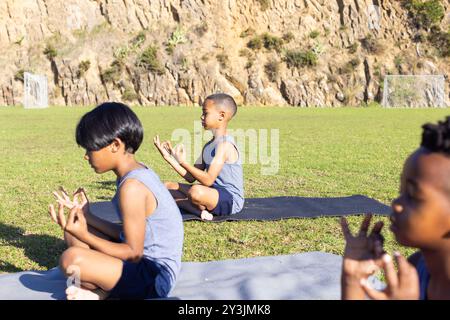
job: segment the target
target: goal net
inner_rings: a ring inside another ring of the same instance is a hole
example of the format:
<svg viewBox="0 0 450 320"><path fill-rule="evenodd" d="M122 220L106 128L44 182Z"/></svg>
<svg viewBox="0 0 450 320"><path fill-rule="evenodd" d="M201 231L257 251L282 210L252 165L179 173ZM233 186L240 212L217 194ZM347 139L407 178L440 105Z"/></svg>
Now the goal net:
<svg viewBox="0 0 450 320"><path fill-rule="evenodd" d="M37 75L26 72L24 74L24 98L23 103L25 108L44 108L48 107L48 93L47 78L42 75Z"/></svg>
<svg viewBox="0 0 450 320"><path fill-rule="evenodd" d="M438 107L442 108L447 107L445 92L445 80L443 75L386 75L384 79L383 99L382 104L385 107Z"/></svg>

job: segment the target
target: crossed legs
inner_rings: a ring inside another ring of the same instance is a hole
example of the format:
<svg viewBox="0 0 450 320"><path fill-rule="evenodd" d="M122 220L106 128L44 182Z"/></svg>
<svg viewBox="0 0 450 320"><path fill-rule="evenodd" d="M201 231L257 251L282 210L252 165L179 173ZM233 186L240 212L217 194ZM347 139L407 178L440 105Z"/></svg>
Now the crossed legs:
<svg viewBox="0 0 450 320"><path fill-rule="evenodd" d="M60 268L66 275L76 281L79 280L81 286L77 287L72 285L67 288L66 292L68 300L81 299L106 299L108 292L112 290L121 277L123 265L123 261L92 249L85 243L79 240L66 231L63 236L69 248L63 253L60 259ZM118 235L121 229L120 227L107 221L92 216L87 213L88 228L89 232L101 238L111 241L118 241Z"/></svg>
<svg viewBox="0 0 450 320"><path fill-rule="evenodd" d="M205 220L212 220L213 216L210 212L217 206L219 199L219 194L216 189L197 184L197 185L184 184L175 182L166 182L165 185L175 200L178 206L183 209L200 217Z"/></svg>

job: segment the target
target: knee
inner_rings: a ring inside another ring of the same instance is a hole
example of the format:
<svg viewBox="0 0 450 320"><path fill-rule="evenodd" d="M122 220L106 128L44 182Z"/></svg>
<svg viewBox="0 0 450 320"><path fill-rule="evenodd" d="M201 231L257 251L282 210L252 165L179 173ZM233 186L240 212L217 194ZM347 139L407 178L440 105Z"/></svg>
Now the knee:
<svg viewBox="0 0 450 320"><path fill-rule="evenodd" d="M178 183L174 182L171 182L169 181L164 183L165 187L170 190L178 190L179 186Z"/></svg>
<svg viewBox="0 0 450 320"><path fill-rule="evenodd" d="M195 203L199 203L202 201L204 194L204 193L201 187L197 185L195 185L190 188L188 193L189 199Z"/></svg>
<svg viewBox="0 0 450 320"><path fill-rule="evenodd" d="M61 255L59 263L62 270L65 274L71 273L70 270L74 266L78 266L81 264L82 258L82 249L78 247L70 247Z"/></svg>

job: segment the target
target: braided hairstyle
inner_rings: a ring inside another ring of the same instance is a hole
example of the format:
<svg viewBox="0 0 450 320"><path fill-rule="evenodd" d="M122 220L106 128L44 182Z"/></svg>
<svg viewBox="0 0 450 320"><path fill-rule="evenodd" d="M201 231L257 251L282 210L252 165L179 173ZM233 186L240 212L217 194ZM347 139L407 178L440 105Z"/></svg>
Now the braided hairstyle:
<svg viewBox="0 0 450 320"><path fill-rule="evenodd" d="M429 123L422 126L423 129L421 146L433 152L437 152L444 153L450 156L450 116L443 121L440 121L436 124L431 124Z"/></svg>

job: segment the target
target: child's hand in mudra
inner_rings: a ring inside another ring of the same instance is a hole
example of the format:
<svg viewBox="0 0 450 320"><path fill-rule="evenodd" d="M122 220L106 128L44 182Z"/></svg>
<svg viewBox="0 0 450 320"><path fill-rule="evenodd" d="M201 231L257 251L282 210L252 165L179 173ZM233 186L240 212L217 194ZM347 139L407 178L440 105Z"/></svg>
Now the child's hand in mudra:
<svg viewBox="0 0 450 320"><path fill-rule="evenodd" d="M179 164L186 162L186 153L185 148L183 144L180 144L176 146L175 147L172 151L172 154Z"/></svg>
<svg viewBox="0 0 450 320"><path fill-rule="evenodd" d="M51 217L54 222L58 223L62 230L68 232L79 239L83 239L88 233L88 227L87 222L84 215L83 208L78 204L73 206L70 211L67 221L66 219L64 210L65 206L62 202L58 202L58 213L56 213L53 205L49 205L49 212Z"/></svg>
<svg viewBox="0 0 450 320"><path fill-rule="evenodd" d="M354 236L350 232L347 221L344 217L341 220L341 226L346 242L343 265L343 274L352 278L359 279L365 279L377 271L382 265L383 244L384 240L381 234L381 230L383 226L383 222L380 221L375 224L370 234L367 235L371 220L372 215L367 215L362 222L358 235Z"/></svg>
<svg viewBox="0 0 450 320"><path fill-rule="evenodd" d="M379 300L416 300L420 298L419 278L415 267L408 262L405 258L396 252L395 257L398 267L398 274L396 271L391 257L387 253L383 257L383 268L387 284L386 288L382 291L378 291L370 287L365 279L361 279L361 284L365 292L369 298Z"/></svg>
<svg viewBox="0 0 450 320"><path fill-rule="evenodd" d="M73 195L73 199L70 199L69 195L68 194L62 186L59 188L60 194L56 191L52 192L56 199L58 201L56 202L63 204L66 208L70 209L77 205L81 206L85 211L89 205L89 202L85 192L84 188L81 187L76 190Z"/></svg>
<svg viewBox="0 0 450 320"><path fill-rule="evenodd" d="M163 158L167 160L170 159L173 151L172 148L170 141L166 141L162 142L160 140L159 135L158 135L154 137L154 144L163 157Z"/></svg>

